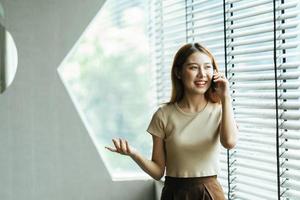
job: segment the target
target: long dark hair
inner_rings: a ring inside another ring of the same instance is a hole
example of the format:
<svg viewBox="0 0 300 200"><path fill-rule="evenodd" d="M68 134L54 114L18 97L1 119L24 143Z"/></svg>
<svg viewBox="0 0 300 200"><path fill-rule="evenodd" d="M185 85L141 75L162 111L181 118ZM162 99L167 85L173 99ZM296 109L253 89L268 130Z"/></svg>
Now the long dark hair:
<svg viewBox="0 0 300 200"><path fill-rule="evenodd" d="M190 55L196 52L200 52L205 54L211 59L213 67L213 69L219 72L219 69L215 59L211 52L205 47L201 45L198 43L190 43L183 45L177 52L174 58L174 59L171 71L172 91L170 101L163 104L169 104L173 103L178 102L184 97L184 86L181 79L180 79L176 76L182 71L183 65L187 59ZM211 86L210 87L205 93L205 99L214 103L221 103L220 99Z"/></svg>

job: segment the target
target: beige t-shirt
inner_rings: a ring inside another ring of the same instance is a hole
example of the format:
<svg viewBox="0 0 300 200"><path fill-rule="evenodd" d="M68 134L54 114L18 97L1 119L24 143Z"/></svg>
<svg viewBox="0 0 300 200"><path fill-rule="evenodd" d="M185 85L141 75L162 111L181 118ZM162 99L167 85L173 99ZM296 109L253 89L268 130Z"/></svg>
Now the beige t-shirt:
<svg viewBox="0 0 300 200"><path fill-rule="evenodd" d="M176 103L162 106L158 108L156 112L153 115L150 123L146 131L156 136L163 138L166 150L166 176L179 177L200 177L205 176L218 175L220 170L219 165L220 137L220 125L222 114L222 108L221 104L208 102L204 109L197 113L189 113L182 110Z"/></svg>

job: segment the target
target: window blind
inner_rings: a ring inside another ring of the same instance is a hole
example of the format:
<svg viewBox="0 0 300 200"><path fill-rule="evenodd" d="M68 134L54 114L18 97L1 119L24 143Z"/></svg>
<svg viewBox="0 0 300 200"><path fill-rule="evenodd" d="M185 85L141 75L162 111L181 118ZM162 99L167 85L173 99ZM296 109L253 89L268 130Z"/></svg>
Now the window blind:
<svg viewBox="0 0 300 200"><path fill-rule="evenodd" d="M276 199L295 200L300 199L300 115L300 49L299 45L300 41L300 0L251 0L247 1L237 0L166 0L162 1L150 0L153 6L150 27L156 26L156 30L152 29L153 58L155 59L157 91L157 100L158 104L169 100L171 91L170 72L173 57L178 48L187 42L200 42L209 48L215 56L221 72L225 74L229 81L235 118L239 126L239 140L237 146L231 150L222 150L220 160L221 172L219 179L226 193L227 199L243 199L247 200L268 199Z"/></svg>
<svg viewBox="0 0 300 200"><path fill-rule="evenodd" d="M154 47L152 52L154 56L156 70L157 102L160 103L168 101L170 97L171 83L171 79L170 81L171 74L170 74L173 58L176 52L180 47L186 41L185 26L186 21L185 12L185 2L181 0L173 1L172 0L158 1L154 0L156 1L152 1L152 6L155 12L154 17L155 22L154 22L156 29L151 37L155 47Z"/></svg>
<svg viewBox="0 0 300 200"><path fill-rule="evenodd" d="M229 199L300 199L299 192L299 169L300 165L299 160L300 155L299 130L300 105L299 98L299 79L300 75L299 68L299 0L282 1L257 0L255 1L239 1L233 2L225 1L225 21L226 58L227 77L230 81L235 115L240 131L239 141L232 156L228 158L230 163L235 163L229 169L231 177Z"/></svg>

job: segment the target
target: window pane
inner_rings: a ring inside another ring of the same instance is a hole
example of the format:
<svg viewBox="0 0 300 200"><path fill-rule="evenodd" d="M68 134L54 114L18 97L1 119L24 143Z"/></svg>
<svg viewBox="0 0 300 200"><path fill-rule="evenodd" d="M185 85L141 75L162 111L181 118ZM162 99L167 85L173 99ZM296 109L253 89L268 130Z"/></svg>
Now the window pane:
<svg viewBox="0 0 300 200"><path fill-rule="evenodd" d="M148 177L130 157L111 152L105 149L104 146L109 146L114 147L111 139L116 138L127 139L130 145L138 149L140 153L149 158L152 150L151 138L146 132L146 128L150 120L154 98L155 96L151 82L151 71L149 65L149 47L147 27L147 15L148 11L147 2L140 0L126 0L122 1L114 0L108 0L85 32L76 46L60 70L63 78L85 123L96 146L114 179L131 176L139 176Z"/></svg>

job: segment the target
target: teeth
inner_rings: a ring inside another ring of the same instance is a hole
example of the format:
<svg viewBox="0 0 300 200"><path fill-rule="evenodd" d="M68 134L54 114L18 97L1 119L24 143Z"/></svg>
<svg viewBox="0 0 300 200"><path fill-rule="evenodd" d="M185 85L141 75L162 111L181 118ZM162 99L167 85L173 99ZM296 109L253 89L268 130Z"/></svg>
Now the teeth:
<svg viewBox="0 0 300 200"><path fill-rule="evenodd" d="M201 82L198 81L195 83L200 84L205 84L205 82L199 81Z"/></svg>

